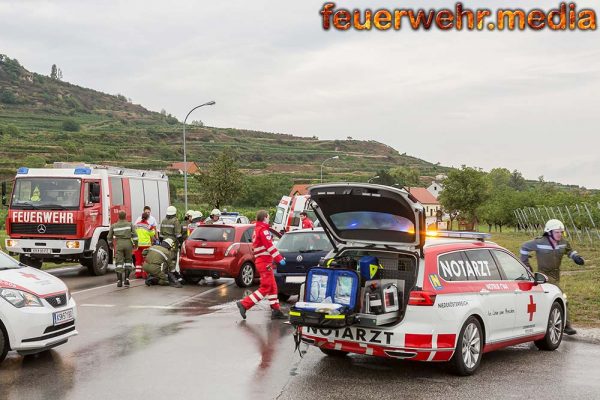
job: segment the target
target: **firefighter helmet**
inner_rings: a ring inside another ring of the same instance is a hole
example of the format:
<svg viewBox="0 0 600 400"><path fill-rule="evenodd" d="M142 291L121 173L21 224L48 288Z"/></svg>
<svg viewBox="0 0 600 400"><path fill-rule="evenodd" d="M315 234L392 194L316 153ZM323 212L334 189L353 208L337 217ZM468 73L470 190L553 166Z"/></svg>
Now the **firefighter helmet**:
<svg viewBox="0 0 600 400"><path fill-rule="evenodd" d="M172 249L174 245L174 240L170 238L165 238L167 239L164 239L162 243L165 244L166 244Z"/></svg>
<svg viewBox="0 0 600 400"><path fill-rule="evenodd" d="M551 219L545 224L544 233L548 233L554 230L558 230L563 231L565 230L563 223L559 220L555 219Z"/></svg>
<svg viewBox="0 0 600 400"><path fill-rule="evenodd" d="M212 210L210 215L213 216L221 216L221 211L218 209L216 208Z"/></svg>
<svg viewBox="0 0 600 400"><path fill-rule="evenodd" d="M166 214L168 216L172 216L176 215L177 211L176 207L172 206L168 206L170 207L167 207Z"/></svg>

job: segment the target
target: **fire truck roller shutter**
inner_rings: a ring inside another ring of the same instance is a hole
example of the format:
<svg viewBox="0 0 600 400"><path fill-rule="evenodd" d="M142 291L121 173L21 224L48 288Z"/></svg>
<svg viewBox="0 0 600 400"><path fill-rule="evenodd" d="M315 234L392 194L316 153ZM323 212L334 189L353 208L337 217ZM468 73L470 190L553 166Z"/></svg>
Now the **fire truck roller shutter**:
<svg viewBox="0 0 600 400"><path fill-rule="evenodd" d="M158 181L159 198L160 204L160 222L166 215L166 208L171 205L170 203L170 199L169 186L168 181L164 180L160 180L162 181Z"/></svg>
<svg viewBox="0 0 600 400"><path fill-rule="evenodd" d="M158 182L154 180L144 180L143 184L145 204L151 207L151 214L156 220L159 224L165 216L165 210L161 210L159 199Z"/></svg>
<svg viewBox="0 0 600 400"><path fill-rule="evenodd" d="M145 204L143 183L141 179L134 178L129 179L130 186L131 202L132 222L142 215L143 209Z"/></svg>

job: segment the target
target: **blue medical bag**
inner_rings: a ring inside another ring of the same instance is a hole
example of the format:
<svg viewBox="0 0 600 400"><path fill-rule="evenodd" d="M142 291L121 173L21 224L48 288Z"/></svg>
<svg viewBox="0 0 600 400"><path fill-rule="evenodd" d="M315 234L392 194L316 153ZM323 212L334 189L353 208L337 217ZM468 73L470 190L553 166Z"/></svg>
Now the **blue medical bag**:
<svg viewBox="0 0 600 400"><path fill-rule="evenodd" d="M357 308L359 296L360 278L356 271L348 270L321 268L313 268L307 273L304 302L296 307L292 307L289 314L291 323L297 325L321 327L340 327L352 324L354 320L354 314ZM334 310L315 307L316 303L331 303L342 306Z"/></svg>

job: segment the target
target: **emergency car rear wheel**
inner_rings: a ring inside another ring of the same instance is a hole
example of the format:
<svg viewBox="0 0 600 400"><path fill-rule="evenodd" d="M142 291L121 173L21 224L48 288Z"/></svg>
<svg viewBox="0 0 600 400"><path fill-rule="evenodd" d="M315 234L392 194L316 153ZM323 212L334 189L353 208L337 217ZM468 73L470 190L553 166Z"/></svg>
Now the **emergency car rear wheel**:
<svg viewBox="0 0 600 400"><path fill-rule="evenodd" d="M4 327L1 321L0 322L0 363L4 360L6 356L9 349L9 343L8 336Z"/></svg>
<svg viewBox="0 0 600 400"><path fill-rule="evenodd" d="M471 316L467 320L461 329L454 354L450 361L456 373L463 376L472 375L479 366L482 358L483 339L481 324L475 317Z"/></svg>
<svg viewBox="0 0 600 400"><path fill-rule="evenodd" d="M103 275L107 272L109 260L109 249L107 244L105 240L101 239L97 242L96 250L93 255L92 260L92 265L87 267L91 274L98 276Z"/></svg>
<svg viewBox="0 0 600 400"><path fill-rule="evenodd" d="M562 307L555 301L551 308L545 337L542 339L534 342L538 349L543 350L552 351L559 347L563 336L564 314Z"/></svg>
<svg viewBox="0 0 600 400"><path fill-rule="evenodd" d="M327 355L327 356L334 357L343 357L347 355L349 353L344 351L332 349L326 349L320 348L320 351Z"/></svg>
<svg viewBox="0 0 600 400"><path fill-rule="evenodd" d="M250 263L246 263L241 266L238 276L235 279L237 286L242 288L250 286L253 282L255 274L253 265Z"/></svg>

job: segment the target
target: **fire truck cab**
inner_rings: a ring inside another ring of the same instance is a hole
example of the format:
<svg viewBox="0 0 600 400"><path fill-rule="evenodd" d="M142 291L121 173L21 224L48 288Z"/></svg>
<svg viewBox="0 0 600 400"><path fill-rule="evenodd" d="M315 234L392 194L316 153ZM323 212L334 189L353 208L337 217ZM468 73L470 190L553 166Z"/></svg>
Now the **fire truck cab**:
<svg viewBox="0 0 600 400"><path fill-rule="evenodd" d="M144 205L149 205L155 218L160 221L170 204L168 179L164 173L156 171L146 171L87 165L71 167L56 162L55 168L19 168L15 178L6 223L6 249L13 255L18 254L22 263L39 268L45 260L57 263L68 261L78 262L87 267L93 275L104 275L113 258L106 237L111 223L117 222L119 211L126 211L128 220L142 214Z"/></svg>

